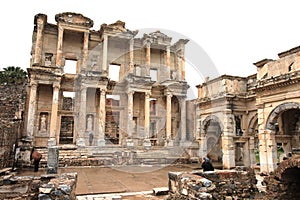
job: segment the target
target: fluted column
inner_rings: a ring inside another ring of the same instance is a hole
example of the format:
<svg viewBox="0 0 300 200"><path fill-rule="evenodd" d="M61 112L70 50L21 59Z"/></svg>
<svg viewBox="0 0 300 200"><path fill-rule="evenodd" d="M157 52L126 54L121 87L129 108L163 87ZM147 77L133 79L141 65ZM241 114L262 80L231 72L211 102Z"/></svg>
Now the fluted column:
<svg viewBox="0 0 300 200"><path fill-rule="evenodd" d="M166 100L166 137L168 140L172 139L171 136L171 130L172 130L171 128L172 124L171 117L172 119L171 110L171 103L172 95L171 93L167 93Z"/></svg>
<svg viewBox="0 0 300 200"><path fill-rule="evenodd" d="M89 32L84 32L84 36L83 47L82 55L83 53L82 57L83 55L82 60L82 64L81 66L84 70L86 67L86 65L88 54L89 38ZM77 69L77 72L79 72L79 69Z"/></svg>
<svg viewBox="0 0 300 200"><path fill-rule="evenodd" d="M61 67L62 67L62 55L63 39L63 35L64 29L60 26L58 26L58 33L57 48L56 62L56 66Z"/></svg>
<svg viewBox="0 0 300 200"><path fill-rule="evenodd" d="M43 17L37 19L37 28L36 41L35 50L34 59L34 63L39 64L40 64L41 60L42 47L43 39L43 34L44 30L45 20Z"/></svg>
<svg viewBox="0 0 300 200"><path fill-rule="evenodd" d="M50 129L50 137L48 142L48 146L55 146L57 143L57 138L56 140L57 134L57 124L58 108L59 98L60 84L58 83L54 83L53 86L53 92L52 103L51 112Z"/></svg>
<svg viewBox="0 0 300 200"><path fill-rule="evenodd" d="M105 108L106 104L106 91L105 89L101 89L100 92L101 92L100 95L99 112L99 133L98 142L98 146L105 146L105 124L106 112Z"/></svg>
<svg viewBox="0 0 300 200"><path fill-rule="evenodd" d="M31 138L33 138L35 123L34 125L35 119L36 106L37 98L37 88L38 84L34 81L31 81L30 84L30 94L29 99L28 112L27 129L26 137Z"/></svg>
<svg viewBox="0 0 300 200"><path fill-rule="evenodd" d="M151 45L149 41L147 42L146 43L146 76L150 76L150 72L151 56Z"/></svg>
<svg viewBox="0 0 300 200"><path fill-rule="evenodd" d="M107 73L107 59L108 43L108 37L109 36L105 35L103 37L103 51L102 66L102 71Z"/></svg>
<svg viewBox="0 0 300 200"><path fill-rule="evenodd" d="M134 58L134 39L132 39L134 38L130 39L129 54L129 60L130 58L129 65L129 73L132 73L133 72L134 64L134 60L133 62Z"/></svg>

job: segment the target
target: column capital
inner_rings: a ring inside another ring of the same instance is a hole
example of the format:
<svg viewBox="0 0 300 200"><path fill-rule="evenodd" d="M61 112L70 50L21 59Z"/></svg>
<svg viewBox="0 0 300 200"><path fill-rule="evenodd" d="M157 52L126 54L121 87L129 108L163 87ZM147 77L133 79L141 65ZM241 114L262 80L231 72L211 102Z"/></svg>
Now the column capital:
<svg viewBox="0 0 300 200"><path fill-rule="evenodd" d="M100 88L100 92L102 93L106 93L107 91L108 90L104 88Z"/></svg>
<svg viewBox="0 0 300 200"><path fill-rule="evenodd" d="M147 91L146 93L145 91L145 97L149 98L151 95L151 91Z"/></svg>
<svg viewBox="0 0 300 200"><path fill-rule="evenodd" d="M136 91L130 90L129 89L126 93L129 95L133 95L135 92Z"/></svg>
<svg viewBox="0 0 300 200"><path fill-rule="evenodd" d="M37 87L38 83L36 82L38 81L32 80L30 82L30 87Z"/></svg>
<svg viewBox="0 0 300 200"><path fill-rule="evenodd" d="M60 89L60 83L53 83L53 88L56 89Z"/></svg>
<svg viewBox="0 0 300 200"><path fill-rule="evenodd" d="M143 46L147 48L150 48L151 47L151 43L150 39L147 39L143 41Z"/></svg>

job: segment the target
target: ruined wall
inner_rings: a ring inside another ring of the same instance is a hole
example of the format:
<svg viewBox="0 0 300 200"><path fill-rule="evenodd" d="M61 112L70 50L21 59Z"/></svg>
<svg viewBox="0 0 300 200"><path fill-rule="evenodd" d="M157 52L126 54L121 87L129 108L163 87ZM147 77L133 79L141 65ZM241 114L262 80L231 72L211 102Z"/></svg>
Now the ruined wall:
<svg viewBox="0 0 300 200"><path fill-rule="evenodd" d="M75 189L76 191L77 177L77 173L67 173L59 175L56 174L36 176L20 176L8 175L0 177L0 199L12 199L16 200L27 199L66 199L75 200L76 198Z"/></svg>
<svg viewBox="0 0 300 200"><path fill-rule="evenodd" d="M10 167L13 166L14 160L14 146L16 143L17 139L21 138L22 134L23 124L23 118L22 114L24 110L25 105L26 91L26 84L19 85L0 85L0 168Z"/></svg>
<svg viewBox="0 0 300 200"><path fill-rule="evenodd" d="M252 169L248 168L243 170L225 170L205 172L199 171L194 171L193 173L177 172L169 172L169 187L170 195L167 200L180 199L187 199L191 200L196 199L201 199L205 200L210 199L254 199L254 197L257 192L255 175Z"/></svg>
<svg viewBox="0 0 300 200"><path fill-rule="evenodd" d="M287 160L282 161L278 166L276 170L267 177L264 178L263 184L266 185L266 194L263 199L299 199L300 197L299 185L300 181L300 156L296 156L298 157L291 158Z"/></svg>

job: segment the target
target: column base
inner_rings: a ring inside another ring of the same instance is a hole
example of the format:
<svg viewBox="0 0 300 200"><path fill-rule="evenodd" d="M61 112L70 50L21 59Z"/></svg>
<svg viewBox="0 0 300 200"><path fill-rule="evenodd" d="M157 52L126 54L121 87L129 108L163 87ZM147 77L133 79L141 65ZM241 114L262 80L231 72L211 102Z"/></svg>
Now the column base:
<svg viewBox="0 0 300 200"><path fill-rule="evenodd" d="M126 147L129 148L134 148L134 143L132 139L126 139Z"/></svg>
<svg viewBox="0 0 300 200"><path fill-rule="evenodd" d="M182 147L188 147L192 145L193 144L189 141L180 141L179 145Z"/></svg>
<svg viewBox="0 0 300 200"><path fill-rule="evenodd" d="M103 139L99 139L97 142L97 146L105 146L105 140Z"/></svg>
<svg viewBox="0 0 300 200"><path fill-rule="evenodd" d="M147 150L151 149L151 145L152 147L150 139L144 139L143 143L143 147Z"/></svg>
<svg viewBox="0 0 300 200"><path fill-rule="evenodd" d="M165 143L165 146L168 147L173 147L174 145L174 140L172 139L167 139Z"/></svg>
<svg viewBox="0 0 300 200"><path fill-rule="evenodd" d="M56 146L56 142L55 138L50 138L48 141L48 147L51 147Z"/></svg>
<svg viewBox="0 0 300 200"><path fill-rule="evenodd" d="M84 138L80 138L76 140L76 145L79 146L86 146L85 143L85 139Z"/></svg>

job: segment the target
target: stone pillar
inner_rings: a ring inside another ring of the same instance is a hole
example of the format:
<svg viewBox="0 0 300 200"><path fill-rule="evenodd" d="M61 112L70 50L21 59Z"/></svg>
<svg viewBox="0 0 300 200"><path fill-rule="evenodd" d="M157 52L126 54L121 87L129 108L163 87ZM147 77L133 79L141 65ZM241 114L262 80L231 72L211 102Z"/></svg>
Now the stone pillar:
<svg viewBox="0 0 300 200"><path fill-rule="evenodd" d="M233 138L232 136L222 136L222 142L223 160L223 168L226 169L230 169L235 167L235 148Z"/></svg>
<svg viewBox="0 0 300 200"><path fill-rule="evenodd" d="M181 81L182 79L182 60L180 54L181 56L180 52L177 52L177 57L176 55L177 59L176 63L177 67L177 73L175 73L179 76L177 76L177 80Z"/></svg>
<svg viewBox="0 0 300 200"><path fill-rule="evenodd" d="M57 48L56 62L56 66L61 67L62 67L62 54L63 48L62 50L63 44L63 35L64 29L60 26L58 26L58 33Z"/></svg>
<svg viewBox="0 0 300 200"><path fill-rule="evenodd" d="M143 145L146 149L151 148L151 143L149 138L150 138L149 132L150 122L150 92L146 92L145 95L145 106L144 110L145 118L145 122L144 126L145 134L144 144Z"/></svg>
<svg viewBox="0 0 300 200"><path fill-rule="evenodd" d="M235 137L234 128L234 117L231 113L231 111L230 109L226 109L224 112L224 124L223 128L224 127L222 139L222 143L223 159L223 168L228 169L235 167L235 145L233 139L234 135Z"/></svg>
<svg viewBox="0 0 300 200"><path fill-rule="evenodd" d="M172 102L172 95L171 93L167 93L166 96L166 138L168 142L169 143L167 144L172 146L173 141L172 143L173 138L171 138L172 122L171 104Z"/></svg>
<svg viewBox="0 0 300 200"><path fill-rule="evenodd" d="M88 55L88 51L89 39L89 32L84 32L84 39L83 43L82 58L82 63L81 67L84 69L86 68L86 64ZM78 72L81 70L77 69L77 73Z"/></svg>
<svg viewBox="0 0 300 200"><path fill-rule="evenodd" d="M265 130L266 140L267 159L268 171L269 173L274 171L277 167L278 158L277 157L277 147L275 137L275 132L270 130Z"/></svg>
<svg viewBox="0 0 300 200"><path fill-rule="evenodd" d="M247 142L243 144L243 152L241 152L242 154L243 162L246 167L252 167L251 165L251 161L249 144L250 141L248 140Z"/></svg>
<svg viewBox="0 0 300 200"><path fill-rule="evenodd" d="M34 138L33 137L34 130L35 124L34 125L35 121L36 106L37 98L37 88L38 84L35 81L31 80L30 83L30 94L29 99L28 112L27 129L26 137L30 139Z"/></svg>
<svg viewBox="0 0 300 200"><path fill-rule="evenodd" d="M200 157L202 158L207 156L207 144L206 137L202 135L199 137L199 157Z"/></svg>
<svg viewBox="0 0 300 200"><path fill-rule="evenodd" d="M99 110L99 131L98 146L105 146L105 126L106 112L105 108L106 104L106 91L105 89L101 89L100 97Z"/></svg>
<svg viewBox="0 0 300 200"><path fill-rule="evenodd" d="M182 80L185 80L185 58L184 54L185 56L184 49L184 45L181 50L181 56L180 54L181 60L181 76Z"/></svg>
<svg viewBox="0 0 300 200"><path fill-rule="evenodd" d="M146 43L146 76L150 76L150 72L151 56L151 45L149 41L147 42Z"/></svg>
<svg viewBox="0 0 300 200"><path fill-rule="evenodd" d="M85 139L86 121L86 111L87 93L87 88L84 86L82 86L80 93L79 115L78 124L78 136L76 140L77 147L78 146L85 146Z"/></svg>
<svg viewBox="0 0 300 200"><path fill-rule="evenodd" d="M250 137L249 142L249 147L250 157L249 155L250 161L250 167L254 167L256 163L255 148L255 139L254 137Z"/></svg>
<svg viewBox="0 0 300 200"><path fill-rule="evenodd" d="M58 111L59 95L60 87L59 83L54 83L53 86L53 94L52 103L51 112L50 129L50 137L48 141L48 146L55 146L57 143L56 137L57 131L57 121Z"/></svg>
<svg viewBox="0 0 300 200"><path fill-rule="evenodd" d="M180 110L181 108L180 115L181 115L180 118L181 118L180 121L180 126L181 130L180 131L181 135L180 142L183 143L186 141L186 103L185 98L181 98L180 101Z"/></svg>
<svg viewBox="0 0 300 200"><path fill-rule="evenodd" d="M47 168L47 174L57 174L58 172L59 156L59 151L57 146L48 146L48 151Z"/></svg>
<svg viewBox="0 0 300 200"><path fill-rule="evenodd" d="M134 38L130 39L129 54L129 60L130 58L129 65L129 73L132 73L134 68L134 39L132 39Z"/></svg>
<svg viewBox="0 0 300 200"><path fill-rule="evenodd" d="M171 58L170 53L170 46L167 46L166 49L166 69L167 67L166 71L166 75L167 79L170 79L170 62L171 64L170 60L170 56Z"/></svg>
<svg viewBox="0 0 300 200"><path fill-rule="evenodd" d="M103 37L103 51L102 66L102 71L105 73L107 73L107 66L108 68L107 63L107 59L108 43L108 37L109 36L105 35Z"/></svg>
<svg viewBox="0 0 300 200"><path fill-rule="evenodd" d="M34 63L36 64L40 64L42 55L41 56L42 50L43 38L44 26L46 21L45 17L47 16L41 16L37 18L37 22L36 23L37 27L36 42L35 46Z"/></svg>
<svg viewBox="0 0 300 200"><path fill-rule="evenodd" d="M132 135L133 121L133 97L134 91L128 91L127 94L128 95L127 102L128 115L127 126L127 139L126 143L127 147L133 147Z"/></svg>

